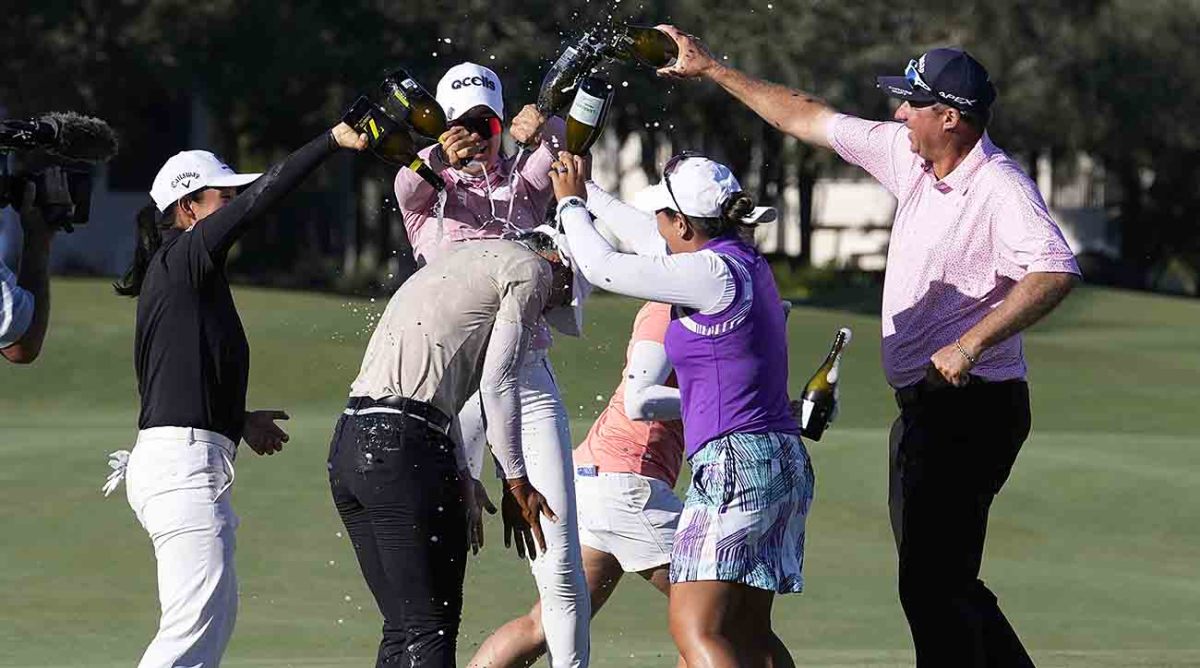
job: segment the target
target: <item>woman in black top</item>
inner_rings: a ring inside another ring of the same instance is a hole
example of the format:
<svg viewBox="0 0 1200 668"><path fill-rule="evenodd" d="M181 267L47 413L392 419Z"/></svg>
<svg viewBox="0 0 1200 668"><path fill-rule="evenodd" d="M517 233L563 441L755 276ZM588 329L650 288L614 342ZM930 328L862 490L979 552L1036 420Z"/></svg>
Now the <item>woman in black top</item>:
<svg viewBox="0 0 1200 668"><path fill-rule="evenodd" d="M338 148L364 149L367 139L341 123L321 135L260 176L237 174L208 151L186 151L171 158L160 171L150 191L162 219L149 206L138 214L138 244L133 265L116 287L119 294L138 297L135 362L141 400L138 441L132 453L116 453L115 473L105 491L111 491L125 471L129 503L152 540L158 565L158 584L162 612L158 631L138 667L217 666L232 631L237 605L233 552L237 519L229 503L236 444L243 439L258 454L276 453L289 438L273 421L288 418L282 411L245 411L245 400L249 368L249 348L224 271L228 251L246 230ZM237 187L254 182L238 195Z"/></svg>

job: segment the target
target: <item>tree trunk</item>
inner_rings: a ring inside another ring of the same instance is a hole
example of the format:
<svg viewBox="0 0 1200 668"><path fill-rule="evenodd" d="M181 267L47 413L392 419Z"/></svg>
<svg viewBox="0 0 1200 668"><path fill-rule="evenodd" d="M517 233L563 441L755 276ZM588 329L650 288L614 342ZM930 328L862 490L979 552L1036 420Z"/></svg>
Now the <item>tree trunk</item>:
<svg viewBox="0 0 1200 668"><path fill-rule="evenodd" d="M801 143L797 146L799 203L799 212L801 249L800 256L793 261L793 266L797 265L806 266L810 265L812 255L811 248L814 224L813 217L813 195L815 183L818 173L813 157L813 149Z"/></svg>
<svg viewBox="0 0 1200 668"><path fill-rule="evenodd" d="M1118 179L1121 189L1121 198L1119 206L1119 221L1121 236L1121 262L1130 270L1125 280L1127 287L1140 289L1145 287L1147 271L1153 260L1147 253L1143 223L1143 191L1138 166L1132 159L1119 159L1115 160Z"/></svg>

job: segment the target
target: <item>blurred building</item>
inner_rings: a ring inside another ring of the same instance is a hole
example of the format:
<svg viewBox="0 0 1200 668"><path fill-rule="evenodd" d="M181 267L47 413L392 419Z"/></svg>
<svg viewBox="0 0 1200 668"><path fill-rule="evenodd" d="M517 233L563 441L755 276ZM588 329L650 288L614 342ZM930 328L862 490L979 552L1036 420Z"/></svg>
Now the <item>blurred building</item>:
<svg viewBox="0 0 1200 668"><path fill-rule="evenodd" d="M885 264L896 199L861 169L841 164L830 175L818 179L812 190L812 232L809 254L812 265L881 272ZM1079 255L1092 254L1116 260L1120 249L1119 229L1110 219L1106 194L1106 176L1100 165L1086 155L1078 154L1063 157L1039 156L1022 165L1034 178L1071 247ZM642 149L640 136L631 135L620 146L610 132L593 152L595 156L593 171L596 182L637 205L638 192L650 184L641 166ZM803 249L800 219L801 197L794 166L785 167L783 191L770 204L780 208L781 218L777 224L762 226L758 231L758 245L764 253L789 257L800 257ZM661 165L672 155L669 147L662 148L656 162Z"/></svg>

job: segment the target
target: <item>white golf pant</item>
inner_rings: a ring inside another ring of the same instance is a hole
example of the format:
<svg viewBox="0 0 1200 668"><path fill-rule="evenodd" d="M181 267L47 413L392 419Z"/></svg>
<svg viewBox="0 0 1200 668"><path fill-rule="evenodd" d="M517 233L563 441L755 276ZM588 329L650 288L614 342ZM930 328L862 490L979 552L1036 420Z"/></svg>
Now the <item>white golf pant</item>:
<svg viewBox="0 0 1200 668"><path fill-rule="evenodd" d="M547 550L530 563L539 592L549 663L553 668L583 668L589 664L590 599L583 569L578 530L569 423L551 366L544 349L527 352L520 376L520 396L522 416L522 442L527 474L532 485L543 495L558 518L557 522L541 519ZM478 397L472 397L459 415L461 435L475 474L480 470L474 467L486 454L486 440Z"/></svg>
<svg viewBox="0 0 1200 668"><path fill-rule="evenodd" d="M126 468L126 496L137 518L151 538L157 562L157 578L161 613L158 630L137 668L217 668L232 633L237 612L237 586L234 565L235 533L238 521L230 502L235 446L228 438L213 432L193 428L161 427L141 431Z"/></svg>

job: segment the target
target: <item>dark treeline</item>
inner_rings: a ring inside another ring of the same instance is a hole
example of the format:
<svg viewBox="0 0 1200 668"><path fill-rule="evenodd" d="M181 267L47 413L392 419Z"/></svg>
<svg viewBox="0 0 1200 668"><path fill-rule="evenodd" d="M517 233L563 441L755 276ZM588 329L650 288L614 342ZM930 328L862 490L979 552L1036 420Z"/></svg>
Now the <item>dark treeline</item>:
<svg viewBox="0 0 1200 668"><path fill-rule="evenodd" d="M447 67L468 58L492 67L503 77L510 114L534 99L538 82L564 38L608 18L645 23L671 22L703 37L714 51L754 74L816 93L842 110L884 118L890 110L873 84L875 74L902 71L906 60L939 43L965 46L987 64L1002 95L991 132L998 143L1030 164L1086 153L1107 174L1104 203L1120 232L1122 264L1112 276L1128 286L1143 287L1171 261L1200 269L1200 131L1190 117L1200 106L1200 59L1193 44L1200 33L1200 4L1192 0L962 0L905 5L879 0L782 0L745 3L710 0L579 3L526 0L271 2L252 0L110 2L87 0L76 2L8 3L5 40L0 45L0 100L12 115L67 108L105 118L120 132L124 145L109 184L126 190L145 190L159 164L188 140L178 121L203 107L212 130L208 145L243 170L261 168L329 125L358 91L372 87L387 66L402 64L432 88ZM391 173L380 163L347 160L335 163L272 222L244 240L233 268L245 276L281 283L349 287L376 286L405 271L402 224L388 201ZM779 193L785 173L796 174L802 195L800 216L806 236L811 230L807 196L815 178L841 168L831 156L786 141L710 84L663 82L647 71L613 70L619 96L609 132L643 134L643 168L654 179L659 144L705 150L727 161L764 197Z"/></svg>

